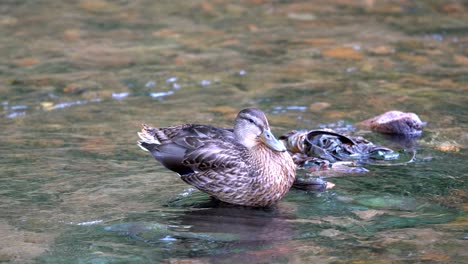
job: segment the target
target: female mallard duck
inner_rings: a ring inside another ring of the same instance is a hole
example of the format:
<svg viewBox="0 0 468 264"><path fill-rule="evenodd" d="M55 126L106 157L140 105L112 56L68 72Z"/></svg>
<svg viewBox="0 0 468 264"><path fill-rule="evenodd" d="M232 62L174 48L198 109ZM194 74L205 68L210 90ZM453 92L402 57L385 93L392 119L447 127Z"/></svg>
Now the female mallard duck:
<svg viewBox="0 0 468 264"><path fill-rule="evenodd" d="M218 128L206 125L187 124L163 128L155 128L145 125L138 134L141 139L138 143L142 149L150 152L152 156L167 168L178 173L185 182L222 201L233 204L261 207L272 205L283 197L293 184L295 177L295 164L283 144L276 139L271 132L266 116L262 111L252 108L241 110L236 118L234 129Z"/></svg>

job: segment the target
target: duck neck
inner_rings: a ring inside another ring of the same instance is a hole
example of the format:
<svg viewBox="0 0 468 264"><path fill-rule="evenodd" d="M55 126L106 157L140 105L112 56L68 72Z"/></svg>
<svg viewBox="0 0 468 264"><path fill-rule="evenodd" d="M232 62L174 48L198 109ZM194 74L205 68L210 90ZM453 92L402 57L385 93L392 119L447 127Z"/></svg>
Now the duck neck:
<svg viewBox="0 0 468 264"><path fill-rule="evenodd" d="M245 133L241 131L243 130L236 130L235 128L234 133L234 135L237 142L238 142L250 150L258 145L258 141L256 136L249 133Z"/></svg>

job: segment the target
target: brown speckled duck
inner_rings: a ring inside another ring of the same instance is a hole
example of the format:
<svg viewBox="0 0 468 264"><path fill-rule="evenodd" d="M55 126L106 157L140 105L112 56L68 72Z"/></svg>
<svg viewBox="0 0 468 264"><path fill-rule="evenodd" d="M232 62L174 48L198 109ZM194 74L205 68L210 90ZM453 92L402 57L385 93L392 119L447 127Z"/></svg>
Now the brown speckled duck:
<svg viewBox="0 0 468 264"><path fill-rule="evenodd" d="M142 149L150 152L152 156L167 168L178 173L185 182L214 197L224 202L240 205L260 207L270 206L282 198L289 190L295 180L295 164L283 144L276 139L271 132L266 116L262 111L252 108L241 110L237 115L233 129L219 128L206 125L188 124L162 128L154 128L143 124L143 129L138 134L141 139L138 143Z"/></svg>

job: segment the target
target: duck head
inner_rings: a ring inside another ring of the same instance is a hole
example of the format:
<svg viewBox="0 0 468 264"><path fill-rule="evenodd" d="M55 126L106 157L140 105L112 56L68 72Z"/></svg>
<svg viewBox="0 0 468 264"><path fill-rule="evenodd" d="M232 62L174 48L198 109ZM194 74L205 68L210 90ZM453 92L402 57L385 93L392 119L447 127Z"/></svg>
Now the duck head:
<svg viewBox="0 0 468 264"><path fill-rule="evenodd" d="M253 108L247 108L239 112L235 120L234 133L237 141L246 147L250 149L263 143L267 147L278 152L282 152L287 151L285 147L280 141L275 138L270 129L267 118L263 112L257 109Z"/></svg>

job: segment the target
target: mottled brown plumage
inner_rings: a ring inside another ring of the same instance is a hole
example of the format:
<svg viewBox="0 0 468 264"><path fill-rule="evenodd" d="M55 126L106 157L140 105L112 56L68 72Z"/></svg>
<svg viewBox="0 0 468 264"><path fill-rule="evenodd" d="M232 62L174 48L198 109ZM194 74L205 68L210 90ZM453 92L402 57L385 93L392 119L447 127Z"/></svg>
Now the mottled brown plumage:
<svg viewBox="0 0 468 264"><path fill-rule="evenodd" d="M262 207L272 205L283 197L292 185L295 178L295 164L283 145L271 133L267 119L263 112L257 109L249 108L239 112L233 129L219 128L206 125L187 124L183 125L163 128L154 128L143 124L143 130L138 133L140 137L139 146L143 149L148 151L160 162L169 169L179 173L184 181L224 202L241 205Z"/></svg>

